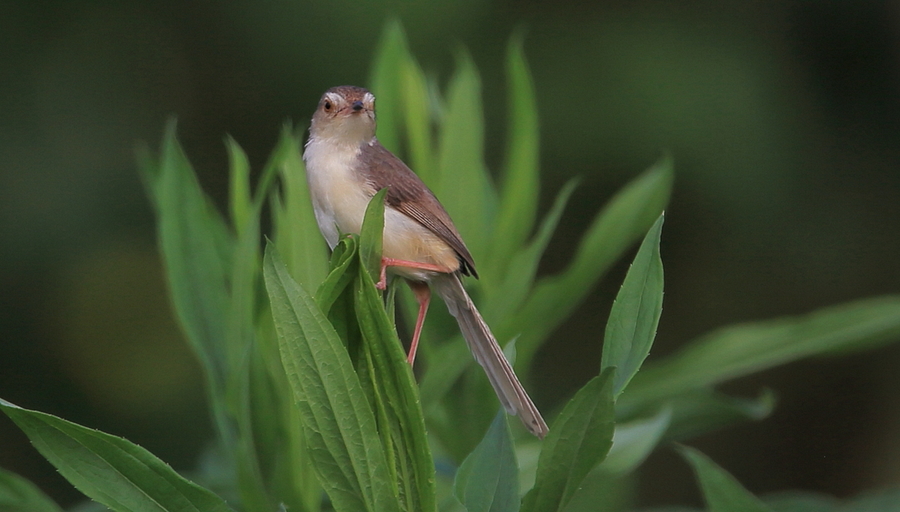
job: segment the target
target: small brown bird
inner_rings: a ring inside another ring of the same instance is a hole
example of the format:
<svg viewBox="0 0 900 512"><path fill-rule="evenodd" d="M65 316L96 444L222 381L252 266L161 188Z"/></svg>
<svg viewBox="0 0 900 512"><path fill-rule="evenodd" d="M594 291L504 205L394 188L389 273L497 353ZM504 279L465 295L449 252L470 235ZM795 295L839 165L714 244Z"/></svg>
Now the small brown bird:
<svg viewBox="0 0 900 512"><path fill-rule="evenodd" d="M386 188L381 276L377 287L384 290L387 270L405 279L417 298L419 309L408 359L413 364L432 289L443 299L452 315L456 318L462 333L477 362L483 367L498 397L509 414L518 415L530 432L542 439L548 431L548 427L507 361L496 340L462 285L461 275L477 276L473 259L448 214L433 193L402 161L382 146L376 138L375 97L367 89L351 86L339 86L325 91L312 118L309 138L303 155L311 195L318 226L332 250L337 244L341 233L359 233L368 201L380 190Z"/></svg>

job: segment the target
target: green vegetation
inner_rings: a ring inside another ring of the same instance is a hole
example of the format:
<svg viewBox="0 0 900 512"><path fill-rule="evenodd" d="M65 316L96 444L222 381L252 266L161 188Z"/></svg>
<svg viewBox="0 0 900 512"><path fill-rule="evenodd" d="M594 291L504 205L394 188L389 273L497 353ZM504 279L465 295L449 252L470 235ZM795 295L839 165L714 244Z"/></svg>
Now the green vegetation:
<svg viewBox="0 0 900 512"><path fill-rule="evenodd" d="M116 511L276 511L587 511L631 509L636 471L653 449L734 423L766 416L775 404L769 392L751 401L716 392L719 383L804 357L868 348L900 338L900 296L882 297L829 308L805 316L723 328L644 368L662 311L663 273L659 244L673 177L672 160L665 158L632 181L599 212L563 272L539 278L536 270L575 184L564 185L550 211L538 212L538 128L533 86L518 37L508 44L509 142L499 187L493 184L483 159L483 123L478 72L465 54L440 99L413 58L398 25L388 26L376 55L371 86L379 101L379 137L386 146L403 154L450 211L479 265L482 280L471 283L476 302L489 322L525 377L542 343L569 316L608 269L639 241L639 249L612 307L595 376L566 403L542 407L551 429L544 442L533 438L499 409L490 387L447 315L434 314L427 323L416 377L407 363L394 323L395 298L400 316L411 314L415 305L403 287L391 286L385 303L372 281L378 266L383 207L381 195L372 200L361 235L343 238L329 260L308 200L298 134L286 127L254 190L246 157L236 142L229 141L231 192L227 220L205 196L169 125L158 157L143 156L144 178L158 217L158 234L174 308L187 338L202 365L217 436L215 455L187 479L134 443L0 400L0 407L64 477L95 502ZM896 491L845 503L808 494L759 499L697 450L679 445L678 450L694 470L710 511L888 510L900 497ZM56 511L60 509L21 477L0 472L0 510ZM272 231L261 249L264 206L271 215Z"/></svg>

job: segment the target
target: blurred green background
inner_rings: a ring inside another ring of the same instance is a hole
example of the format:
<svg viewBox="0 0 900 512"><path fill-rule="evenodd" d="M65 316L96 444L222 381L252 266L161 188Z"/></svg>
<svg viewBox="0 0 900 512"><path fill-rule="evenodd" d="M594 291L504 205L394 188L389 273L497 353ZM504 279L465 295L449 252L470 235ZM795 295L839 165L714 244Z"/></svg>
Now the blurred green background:
<svg viewBox="0 0 900 512"><path fill-rule="evenodd" d="M172 319L155 244L153 218L136 170L135 149L142 140L155 148L168 115L178 116L180 137L206 188L221 204L227 183L223 137L230 133L246 149L256 170L264 163L286 118L305 126L320 94L331 85L366 84L372 52L386 20L400 18L419 62L441 84L450 75L457 53L467 47L483 75L489 167L498 168L505 141L504 51L511 32L523 26L540 109L544 204L573 175L582 178L543 270L562 268L586 223L617 189L668 150L675 158L676 183L661 246L667 277L665 307L652 359L719 325L802 312L851 299L900 291L900 10L898 2L655 1L601 2L579 0L535 1L302 2L297 0L202 2L68 1L3 2L0 35L0 397L131 439L181 470L191 468L211 435L199 372ZM729 384L730 392L754 396L763 386L773 388L781 399L773 417L696 440L696 444L757 494L796 487L847 496L866 488L900 484L899 347L795 364ZM560 401L596 372L605 318L627 265L624 261L541 353L530 386L539 405ZM81 499L4 416L0 420L0 465L32 479L64 505ZM700 503L688 466L664 449L642 471L645 503Z"/></svg>

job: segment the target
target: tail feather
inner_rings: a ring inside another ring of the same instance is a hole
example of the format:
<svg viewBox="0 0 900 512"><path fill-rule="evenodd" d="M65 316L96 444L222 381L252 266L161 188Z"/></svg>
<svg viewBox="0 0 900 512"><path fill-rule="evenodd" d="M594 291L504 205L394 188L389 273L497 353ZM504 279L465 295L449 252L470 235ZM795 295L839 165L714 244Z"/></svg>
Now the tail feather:
<svg viewBox="0 0 900 512"><path fill-rule="evenodd" d="M549 432L546 423L518 379L490 330L463 287L458 273L438 277L432 280L432 285L447 305L449 311L457 320L461 331L475 359L483 368L500 401L509 414L517 415L529 431L541 439Z"/></svg>

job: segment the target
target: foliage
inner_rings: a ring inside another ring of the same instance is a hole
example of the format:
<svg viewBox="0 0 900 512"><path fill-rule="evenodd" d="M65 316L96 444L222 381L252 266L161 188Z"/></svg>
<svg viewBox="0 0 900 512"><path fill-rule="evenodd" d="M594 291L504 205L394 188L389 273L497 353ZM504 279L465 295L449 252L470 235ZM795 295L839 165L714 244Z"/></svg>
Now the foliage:
<svg viewBox="0 0 900 512"><path fill-rule="evenodd" d="M900 330L900 297L881 297L829 308L801 317L727 327L687 344L680 352L641 369L652 345L662 310L663 270L659 250L665 206L672 187L672 161L666 157L629 183L596 216L564 271L538 278L537 267L576 184L563 186L549 212L539 215L538 128L534 90L518 34L508 45L509 135L506 159L496 187L484 162L480 81L474 64L464 52L442 98L412 57L399 25L389 24L376 54L371 86L379 101L379 137L387 147L402 153L447 207L479 264L482 280L471 284L476 301L501 342L515 342L518 370L524 376L547 337L572 313L606 271L638 241L642 241L610 312L596 375L553 415L549 435L542 443L509 424L447 315L432 314L425 331L418 386L394 326L394 299L400 297L400 314L410 314L415 306L404 290L390 287L386 305L373 283L381 246L383 195L373 198L361 234L342 238L329 260L308 197L298 136L287 126L253 190L246 156L236 142L228 140L231 186L227 220L202 191L176 139L174 122L167 127L159 157L142 156L143 175L158 218L158 235L175 312L203 368L217 435L214 457L225 482L202 470L193 474L195 484L132 442L0 400L0 408L28 435L35 447L87 496L112 510L383 511L585 511L630 509L636 469L656 447L743 420L764 418L774 405L771 393L749 400L722 395L715 384L804 357L870 347L897 339ZM681 446L679 450L696 473L710 510L837 510L889 510L896 492L868 496L843 504L822 496L796 495L759 499L697 450ZM0 510L60 510L33 485L10 473L0 472ZM264 206L271 213L271 240L260 246Z"/></svg>

